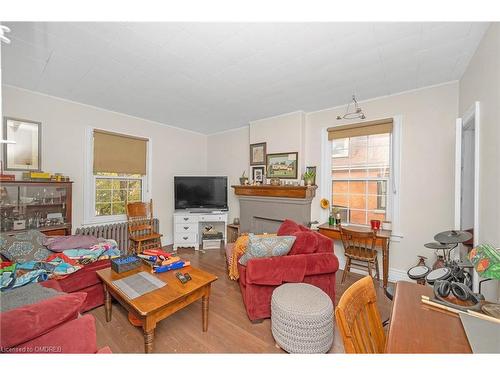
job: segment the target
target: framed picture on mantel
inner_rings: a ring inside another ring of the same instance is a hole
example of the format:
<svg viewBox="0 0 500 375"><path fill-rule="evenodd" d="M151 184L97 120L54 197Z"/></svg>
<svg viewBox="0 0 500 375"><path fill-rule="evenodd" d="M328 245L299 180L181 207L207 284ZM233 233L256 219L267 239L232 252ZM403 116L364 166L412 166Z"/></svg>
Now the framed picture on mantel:
<svg viewBox="0 0 500 375"><path fill-rule="evenodd" d="M298 169L298 152L291 152L287 153L283 153L267 154L267 178L297 179Z"/></svg>
<svg viewBox="0 0 500 375"><path fill-rule="evenodd" d="M266 160L266 142L262 142L264 143L260 143L250 144L250 165L261 165L265 164Z"/></svg>

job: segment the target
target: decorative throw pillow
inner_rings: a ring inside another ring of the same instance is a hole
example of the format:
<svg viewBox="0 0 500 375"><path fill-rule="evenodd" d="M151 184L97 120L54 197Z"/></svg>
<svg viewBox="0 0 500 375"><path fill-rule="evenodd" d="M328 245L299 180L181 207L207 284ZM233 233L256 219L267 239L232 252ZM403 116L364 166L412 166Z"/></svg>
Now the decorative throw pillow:
<svg viewBox="0 0 500 375"><path fill-rule="evenodd" d="M18 263L23 263L34 260L37 261L43 261L52 253L42 244L46 236L42 233L36 230L30 230L28 231L8 236L2 234L0 237L0 242L1 254L9 260Z"/></svg>
<svg viewBox="0 0 500 375"><path fill-rule="evenodd" d="M245 266L250 259L257 258L264 258L276 256L282 256L288 254L295 240L295 236L277 236L260 238L252 234L249 234L248 246L244 255L239 259L239 263Z"/></svg>

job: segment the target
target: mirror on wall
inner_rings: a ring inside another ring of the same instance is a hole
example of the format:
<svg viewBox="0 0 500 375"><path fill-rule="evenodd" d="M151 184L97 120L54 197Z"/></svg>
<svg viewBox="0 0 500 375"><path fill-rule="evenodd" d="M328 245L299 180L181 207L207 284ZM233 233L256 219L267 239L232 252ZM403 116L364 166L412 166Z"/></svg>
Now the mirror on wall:
<svg viewBox="0 0 500 375"><path fill-rule="evenodd" d="M3 144L3 152L4 170L19 171L36 171L41 170L41 123L33 121L4 117L3 132L5 139L16 143Z"/></svg>

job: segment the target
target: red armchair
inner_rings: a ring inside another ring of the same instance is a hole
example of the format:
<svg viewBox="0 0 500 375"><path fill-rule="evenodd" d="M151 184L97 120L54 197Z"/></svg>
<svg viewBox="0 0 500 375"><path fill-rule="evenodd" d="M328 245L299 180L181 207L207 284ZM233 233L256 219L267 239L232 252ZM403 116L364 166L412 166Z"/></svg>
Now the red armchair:
<svg viewBox="0 0 500 375"><path fill-rule="evenodd" d="M334 253L332 240L314 231L286 219L278 231L277 235L296 235L296 240L288 255L279 257L250 259L246 267L238 263L239 283L248 316L251 321L258 321L271 316L271 296L275 288L284 283L291 282L302 282L317 286L327 293L334 303L335 299L335 275L339 265L338 260Z"/></svg>

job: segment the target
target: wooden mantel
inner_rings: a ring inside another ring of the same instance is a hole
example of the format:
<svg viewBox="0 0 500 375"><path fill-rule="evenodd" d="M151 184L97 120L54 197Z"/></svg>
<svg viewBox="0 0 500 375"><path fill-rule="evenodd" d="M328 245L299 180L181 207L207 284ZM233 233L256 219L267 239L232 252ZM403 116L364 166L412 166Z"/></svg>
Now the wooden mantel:
<svg viewBox="0 0 500 375"><path fill-rule="evenodd" d="M278 186L268 185L231 185L236 195L245 196L261 196L268 197L291 198L307 198L311 199L314 198L317 186L312 186L308 187L304 186L290 186L282 185Z"/></svg>

